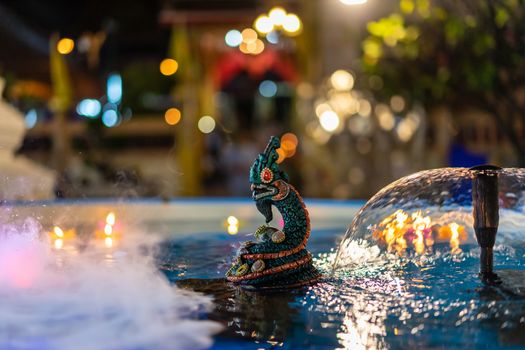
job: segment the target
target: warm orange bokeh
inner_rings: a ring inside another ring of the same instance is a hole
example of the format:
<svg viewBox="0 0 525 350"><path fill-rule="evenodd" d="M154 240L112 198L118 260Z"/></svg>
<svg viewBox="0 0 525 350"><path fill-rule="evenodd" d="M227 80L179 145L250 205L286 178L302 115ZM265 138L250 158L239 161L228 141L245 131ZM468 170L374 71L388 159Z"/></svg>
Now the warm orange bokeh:
<svg viewBox="0 0 525 350"><path fill-rule="evenodd" d="M441 226L432 222L430 216L424 216L419 210L410 215L402 210L398 210L387 217L381 222L373 233L373 237L377 240L387 245L387 250L390 252L396 251L400 256L404 254L408 247L412 247L417 254L423 254L429 250L437 242L448 241L453 255L461 252L459 246L461 242L465 242L468 238L467 233L464 227L454 222L449 223Z"/></svg>

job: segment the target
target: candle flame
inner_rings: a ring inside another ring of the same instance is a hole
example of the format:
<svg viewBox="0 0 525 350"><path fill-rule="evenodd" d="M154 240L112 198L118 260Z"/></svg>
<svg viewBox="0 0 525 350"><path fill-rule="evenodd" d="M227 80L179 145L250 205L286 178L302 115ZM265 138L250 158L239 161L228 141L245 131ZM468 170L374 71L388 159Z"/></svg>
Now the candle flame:
<svg viewBox="0 0 525 350"><path fill-rule="evenodd" d="M116 217L114 213L115 212L111 212L107 214L106 219L106 224L112 226L114 226L116 221Z"/></svg>
<svg viewBox="0 0 525 350"><path fill-rule="evenodd" d="M233 235L237 234L239 230L239 220L234 216L229 216L226 221L227 223L227 230L228 234Z"/></svg>
<svg viewBox="0 0 525 350"><path fill-rule="evenodd" d="M451 253L456 254L463 252L462 251L459 247L460 241L460 235L459 230L460 226L459 225L455 223L450 223L449 226L451 232L450 241Z"/></svg>
<svg viewBox="0 0 525 350"><path fill-rule="evenodd" d="M55 249L62 249L63 245L63 240L61 239L57 239L54 241L54 245Z"/></svg>
<svg viewBox="0 0 525 350"><path fill-rule="evenodd" d="M227 221L228 225L233 226L235 226L239 224L239 220L234 216L229 216L227 219Z"/></svg>
<svg viewBox="0 0 525 350"><path fill-rule="evenodd" d="M64 237L64 233L62 229L60 227L56 226L53 229L54 234L59 238L63 238Z"/></svg>
<svg viewBox="0 0 525 350"><path fill-rule="evenodd" d="M111 236L113 232L113 228L112 225L108 224L106 224L104 228L104 232L106 236Z"/></svg>
<svg viewBox="0 0 525 350"><path fill-rule="evenodd" d="M228 228L228 234L233 235L237 234L239 229L238 225L229 225Z"/></svg>

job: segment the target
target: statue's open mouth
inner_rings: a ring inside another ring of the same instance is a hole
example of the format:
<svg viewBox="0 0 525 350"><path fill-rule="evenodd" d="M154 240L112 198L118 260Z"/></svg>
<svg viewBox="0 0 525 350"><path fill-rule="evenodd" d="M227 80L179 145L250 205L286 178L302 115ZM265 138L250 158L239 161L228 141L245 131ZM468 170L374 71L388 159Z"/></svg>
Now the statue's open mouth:
<svg viewBox="0 0 525 350"><path fill-rule="evenodd" d="M278 193L278 189L272 186L270 186L262 184L252 184L251 187L253 200L257 201L268 196L273 196L277 194Z"/></svg>
<svg viewBox="0 0 525 350"><path fill-rule="evenodd" d="M271 202L270 198L278 193L278 189L274 187L263 184L252 184L251 187L253 200L256 202L257 209L264 215L267 223L271 221L273 217L271 206Z"/></svg>

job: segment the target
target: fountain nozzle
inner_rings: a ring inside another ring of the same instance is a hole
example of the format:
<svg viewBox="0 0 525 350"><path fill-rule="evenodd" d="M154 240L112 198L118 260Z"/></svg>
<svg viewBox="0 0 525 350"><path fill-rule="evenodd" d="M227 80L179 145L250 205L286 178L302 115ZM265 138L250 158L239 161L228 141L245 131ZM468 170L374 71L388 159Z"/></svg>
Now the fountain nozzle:
<svg viewBox="0 0 525 350"><path fill-rule="evenodd" d="M498 228L499 222L498 174L501 168L490 165L483 165L470 168L473 176L472 183L472 193L473 215L474 222L473 226L478 244L480 247L480 271L479 275L483 283L488 284L499 284L502 282L498 275L493 272L493 249Z"/></svg>

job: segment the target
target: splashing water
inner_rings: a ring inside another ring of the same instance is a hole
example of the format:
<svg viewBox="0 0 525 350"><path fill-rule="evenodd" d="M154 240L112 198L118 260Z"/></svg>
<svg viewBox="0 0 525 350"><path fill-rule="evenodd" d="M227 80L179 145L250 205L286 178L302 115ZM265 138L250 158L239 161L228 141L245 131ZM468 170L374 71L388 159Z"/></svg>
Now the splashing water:
<svg viewBox="0 0 525 350"><path fill-rule="evenodd" d="M450 250L454 254L460 253L462 244L477 244L472 226L472 196L471 172L465 168L445 168L424 171L402 178L387 186L370 199L356 216L347 231L340 245L335 263L334 268L354 265L354 254L361 255L355 248L377 247L383 256L395 254L399 256L420 255L430 256L440 249ZM525 244L525 169L505 169L499 174L500 224L496 244L506 243L510 245Z"/></svg>
<svg viewBox="0 0 525 350"><path fill-rule="evenodd" d="M343 324L338 335L339 342L347 348L406 348L407 334L413 345L427 346L436 340L435 335L447 328L447 336L439 340L445 344L470 343L467 338L477 335L481 326L497 329L502 337L522 329L525 322L525 302L510 293L480 287L477 275L479 268L479 251L472 226L471 174L468 169L456 168L425 171L403 178L386 187L369 200L354 219L342 240L336 254L318 260L332 267L332 276L337 279L337 293L329 291L330 285L316 286L310 293L322 306L322 313L344 312ZM504 169L499 176L500 222L495 249L496 273L501 266L508 271L507 276L515 276L506 287L513 288L513 282L520 286L520 274L525 268L525 169Z"/></svg>
<svg viewBox="0 0 525 350"><path fill-rule="evenodd" d="M209 347L212 342L211 336L222 328L217 322L195 320L199 315L211 306L211 299L202 295L181 290L171 285L158 271L153 263L152 252L158 241L143 232L125 232L117 250L104 245L97 246L85 241L83 249L78 249L78 242L65 242L63 246L53 248L37 221L29 218L22 222L10 222L5 218L0 217L0 349L141 349L145 348L166 349L196 349Z"/></svg>

